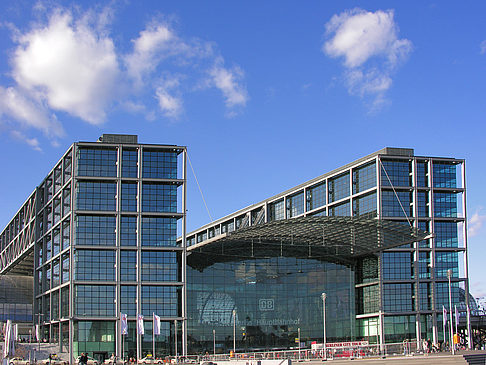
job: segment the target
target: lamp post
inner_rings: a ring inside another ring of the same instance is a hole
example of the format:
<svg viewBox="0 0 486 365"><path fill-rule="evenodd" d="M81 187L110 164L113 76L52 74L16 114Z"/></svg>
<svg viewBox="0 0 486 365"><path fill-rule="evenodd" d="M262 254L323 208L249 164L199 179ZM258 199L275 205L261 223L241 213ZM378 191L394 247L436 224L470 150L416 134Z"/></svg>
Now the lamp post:
<svg viewBox="0 0 486 365"><path fill-rule="evenodd" d="M41 325L40 327L41 321L41 315L43 318L44 314L45 313L37 313L38 319L38 328L39 338L37 338L38 344L38 350L40 354L40 349L41 335ZM37 335L37 330L36 333Z"/></svg>
<svg viewBox="0 0 486 365"><path fill-rule="evenodd" d="M299 362L301 359L301 335L300 328L298 328L298 341L299 357Z"/></svg>
<svg viewBox="0 0 486 365"><path fill-rule="evenodd" d="M216 352L216 348L215 333L215 329L213 329L213 355L214 357Z"/></svg>
<svg viewBox="0 0 486 365"><path fill-rule="evenodd" d="M448 281L449 293L449 303L450 323L450 344L452 353L454 356L455 352L453 340L453 326L452 319L453 321L452 312L452 302L451 283L452 271L450 268L447 272Z"/></svg>
<svg viewBox="0 0 486 365"><path fill-rule="evenodd" d="M237 353L236 352L236 310L234 310L232 311L233 317L233 354Z"/></svg>
<svg viewBox="0 0 486 365"><path fill-rule="evenodd" d="M325 307L326 293L322 293L321 296L323 304L323 344L324 360L327 360L326 341L326 314Z"/></svg>

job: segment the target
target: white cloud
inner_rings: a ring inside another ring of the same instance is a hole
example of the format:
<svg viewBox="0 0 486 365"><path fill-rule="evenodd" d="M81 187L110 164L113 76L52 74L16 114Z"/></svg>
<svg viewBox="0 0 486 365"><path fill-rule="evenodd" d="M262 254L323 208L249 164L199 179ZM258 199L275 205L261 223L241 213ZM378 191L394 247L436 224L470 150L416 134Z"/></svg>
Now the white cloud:
<svg viewBox="0 0 486 365"><path fill-rule="evenodd" d="M110 38L100 35L85 22L74 22L70 13L56 13L50 17L48 26L42 27L37 27L21 37L13 59L14 66L13 75L19 86L39 95L52 109L64 111L93 124L100 124L105 120L107 108L113 97L115 83L119 72L117 58L113 42Z"/></svg>
<svg viewBox="0 0 486 365"><path fill-rule="evenodd" d="M26 95L14 87L4 88L0 86L0 117L13 120L23 128L31 127L41 131L47 136L54 139L64 136L64 130L62 126L57 120L55 116L49 115L48 110L34 99L30 98Z"/></svg>
<svg viewBox="0 0 486 365"><path fill-rule="evenodd" d="M31 147L35 150L40 152L43 150L40 148L40 144L37 138L29 138L22 133L16 130L15 130L11 132L11 134L14 138L19 140L25 143Z"/></svg>
<svg viewBox="0 0 486 365"><path fill-rule="evenodd" d="M479 207L469 220L468 223L468 236L471 237L477 236L481 230L483 225L486 221L486 215L482 214L481 215L482 209L482 207Z"/></svg>
<svg viewBox="0 0 486 365"><path fill-rule="evenodd" d="M223 67L223 58L217 51L214 43L196 38L187 39L180 36L167 23L153 21L131 41L133 48L124 54L118 49L110 33L115 15L114 7L95 7L83 12L76 6L73 11L63 8L55 8L39 3L34 10L39 20L45 16L45 21L40 20L26 29L18 29L13 25L5 22L12 34L13 47L10 59L11 70L6 74L12 78L9 86L0 86L0 122L12 131L11 135L35 148L39 147L38 139L26 137L25 129L32 128L43 132L54 143L65 134L58 117L58 112L63 112L92 124L99 125L106 121L112 108L120 108L135 113L143 113L148 120L155 120L161 116L171 119L177 119L183 111L183 94L197 90L195 86L205 79L205 85L221 89L226 107L244 106L248 98L246 90L242 85L243 71L237 67L229 69ZM116 39L122 42L122 37Z"/></svg>
<svg viewBox="0 0 486 365"><path fill-rule="evenodd" d="M125 61L128 73L131 77L135 79L136 84L140 87L142 83L142 79L144 75L155 69L162 59L162 53L169 51L171 41L176 38L170 29L164 25L159 25L155 26L152 26L148 29L142 31L137 39L133 40L134 48L133 52L125 57Z"/></svg>
<svg viewBox="0 0 486 365"><path fill-rule="evenodd" d="M480 54L486 54L486 40L485 40L481 42L480 47Z"/></svg>
<svg viewBox="0 0 486 365"><path fill-rule="evenodd" d="M384 11L368 12L361 9L355 9L333 16L326 26L326 34L329 38L323 45L323 52L333 58L344 58L344 80L350 94L357 94L362 97L370 95L376 98L375 104L384 98L384 93L393 85L391 76L396 67L402 62L411 51L412 45L408 39L398 39L398 28L394 20L394 14L392 10Z"/></svg>
<svg viewBox="0 0 486 365"><path fill-rule="evenodd" d="M161 82L157 88L155 93L161 110L165 116L174 119L178 118L182 110L182 101L180 97L172 95L170 91L178 88L179 84L179 80L176 78L170 78Z"/></svg>
<svg viewBox="0 0 486 365"><path fill-rule="evenodd" d="M225 99L225 103L228 108L232 108L236 106L245 106L248 99L246 88L241 83L243 76L243 72L238 66L230 70L222 66L222 61L219 59L215 66L209 71L210 79L210 85L211 85L217 88L222 92Z"/></svg>

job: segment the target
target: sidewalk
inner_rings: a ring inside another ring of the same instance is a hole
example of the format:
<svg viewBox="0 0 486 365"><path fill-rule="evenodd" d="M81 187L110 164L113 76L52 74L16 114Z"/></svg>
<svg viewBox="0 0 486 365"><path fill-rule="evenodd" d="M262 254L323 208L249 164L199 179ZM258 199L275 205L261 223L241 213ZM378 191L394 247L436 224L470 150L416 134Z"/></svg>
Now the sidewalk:
<svg viewBox="0 0 486 365"><path fill-rule="evenodd" d="M464 358L471 357L475 358L475 362L471 362L468 364L486 364L486 351L482 350L476 350L472 351L462 351L453 356L449 353L444 353L430 354L426 356L422 354L418 354L413 356L397 356L381 358L370 358L338 359L323 361L316 360L302 361L292 361L295 363L301 363L305 365L342 364L359 364L364 365L368 364L393 365L405 364L416 365L429 365L433 364L446 365L451 365L456 364L467 365L468 361Z"/></svg>

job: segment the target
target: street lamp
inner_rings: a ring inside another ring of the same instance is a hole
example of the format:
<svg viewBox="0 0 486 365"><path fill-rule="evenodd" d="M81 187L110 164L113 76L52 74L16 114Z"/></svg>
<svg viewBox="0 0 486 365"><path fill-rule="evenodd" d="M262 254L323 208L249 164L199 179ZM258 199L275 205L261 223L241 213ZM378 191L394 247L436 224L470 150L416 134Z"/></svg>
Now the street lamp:
<svg viewBox="0 0 486 365"><path fill-rule="evenodd" d="M237 353L236 352L236 310L234 310L232 311L233 317L233 354Z"/></svg>
<svg viewBox="0 0 486 365"><path fill-rule="evenodd" d="M455 352L453 340L453 326L452 319L453 321L452 312L452 303L451 284L452 271L450 268L447 272L448 281L449 293L449 303L450 323L450 344L452 353L454 356Z"/></svg>
<svg viewBox="0 0 486 365"><path fill-rule="evenodd" d="M213 329L213 355L215 356L216 351L216 347L215 334L215 329Z"/></svg>
<svg viewBox="0 0 486 365"><path fill-rule="evenodd" d="M324 356L324 360L327 360L326 345L326 314L325 307L326 293L322 293L321 296L323 303L323 346Z"/></svg>
<svg viewBox="0 0 486 365"><path fill-rule="evenodd" d="M301 359L301 335L300 328L298 328L298 341L299 357L299 362Z"/></svg>

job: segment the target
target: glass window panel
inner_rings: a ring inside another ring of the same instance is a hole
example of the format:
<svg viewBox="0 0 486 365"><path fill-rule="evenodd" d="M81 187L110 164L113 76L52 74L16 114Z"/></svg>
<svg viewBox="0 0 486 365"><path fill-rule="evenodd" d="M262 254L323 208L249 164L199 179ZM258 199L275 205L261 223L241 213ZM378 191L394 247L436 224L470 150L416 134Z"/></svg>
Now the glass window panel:
<svg viewBox="0 0 486 365"><path fill-rule="evenodd" d="M81 210L96 211L114 211L116 208L116 183L107 182L77 181L77 209Z"/></svg>
<svg viewBox="0 0 486 365"><path fill-rule="evenodd" d="M383 255L382 266L383 264L383 280L410 280L413 276L413 254L409 252L384 252Z"/></svg>
<svg viewBox="0 0 486 365"><path fill-rule="evenodd" d="M99 245L114 246L116 242L116 237L115 233L116 227L116 221L114 216L88 216L80 215L76 217L76 245L94 245L101 246Z"/></svg>
<svg viewBox="0 0 486 365"><path fill-rule="evenodd" d="M459 275L458 252L435 252L435 270L436 278L447 278L447 274L448 270L452 270L452 277L458 277Z"/></svg>
<svg viewBox="0 0 486 365"><path fill-rule="evenodd" d="M349 172L339 176L328 180L328 187L329 203L342 199L350 195L350 181Z"/></svg>
<svg viewBox="0 0 486 365"><path fill-rule="evenodd" d="M138 187L137 183L126 183L122 183L121 202L121 211L128 211L137 212L137 203Z"/></svg>
<svg viewBox="0 0 486 365"><path fill-rule="evenodd" d="M77 172L78 176L115 177L117 176L117 153L116 149L101 149L85 148L79 147L77 153Z"/></svg>
<svg viewBox="0 0 486 365"><path fill-rule="evenodd" d="M376 186L376 166L374 162L373 163L357 168L353 170L353 194L361 192Z"/></svg>
<svg viewBox="0 0 486 365"><path fill-rule="evenodd" d="M411 192L405 191L396 191L396 195L393 190L382 190L382 204L383 216L388 217L405 217L405 215L409 217L412 216L411 208L410 204L412 200ZM397 194L400 200L400 202L397 198Z"/></svg>
<svg viewBox="0 0 486 365"><path fill-rule="evenodd" d="M137 275L137 251L121 251L120 256L120 277L121 281L136 281Z"/></svg>
<svg viewBox="0 0 486 365"><path fill-rule="evenodd" d="M143 152L142 177L145 178L162 178L173 179L177 178L177 154L173 152L159 151L149 150L145 149Z"/></svg>
<svg viewBox="0 0 486 365"><path fill-rule="evenodd" d="M142 194L142 212L177 212L177 185L158 184L148 183L143 183Z"/></svg>
<svg viewBox="0 0 486 365"><path fill-rule="evenodd" d="M451 188L456 188L457 186L456 169L456 165L449 162L441 162L433 161L433 181L434 187Z"/></svg>
<svg viewBox="0 0 486 365"><path fill-rule="evenodd" d="M414 298L413 284L384 284L383 287L384 311L388 312L405 312L414 310L413 296Z"/></svg>
<svg viewBox="0 0 486 365"><path fill-rule="evenodd" d="M447 309L449 314L449 286L447 281L445 282L439 282L435 284L435 310L442 310L443 307ZM456 305L460 303L460 290L458 282L451 282L451 288L452 306ZM464 301L464 295L462 295L463 299ZM458 306L460 310L460 306L458 305Z"/></svg>
<svg viewBox="0 0 486 365"><path fill-rule="evenodd" d="M347 202L335 206L329 207L329 216L349 216L351 215L350 208L350 204L351 203Z"/></svg>
<svg viewBox="0 0 486 365"><path fill-rule="evenodd" d="M305 193L301 192L299 193L291 196L287 198L287 215L289 218L294 217L300 215L304 213L304 194Z"/></svg>
<svg viewBox="0 0 486 365"><path fill-rule="evenodd" d="M428 221L419 221L418 224L418 228L422 230L427 232L431 232L430 227L430 222ZM419 247L430 247L430 240L421 240L423 241L419 241Z"/></svg>
<svg viewBox="0 0 486 365"><path fill-rule="evenodd" d="M458 234L457 223L453 222L446 222L434 221L435 247L458 247Z"/></svg>
<svg viewBox="0 0 486 365"><path fill-rule="evenodd" d="M116 258L115 251L109 250L76 250L74 259L75 267L75 273L74 271L75 280L86 281L115 281L115 268Z"/></svg>
<svg viewBox="0 0 486 365"><path fill-rule="evenodd" d="M353 215L358 216L370 213L376 216L377 208L377 200L376 193L372 193L365 196L362 196L358 198L353 199Z"/></svg>
<svg viewBox="0 0 486 365"><path fill-rule="evenodd" d="M62 276L61 274L62 283L68 282L69 280L70 270L70 261L69 254L66 254L62 255Z"/></svg>
<svg viewBox="0 0 486 365"><path fill-rule="evenodd" d="M427 192L420 192L420 190L417 194L418 204L418 216L421 217L428 217L429 215L429 193Z"/></svg>
<svg viewBox="0 0 486 365"><path fill-rule="evenodd" d="M320 207L325 205L326 203L326 183L324 182L322 183L314 186L307 189L307 194L306 198L307 206L307 211L309 211Z"/></svg>
<svg viewBox="0 0 486 365"><path fill-rule="evenodd" d="M136 150L129 150L123 149L122 154L122 177L136 178L138 175L138 151Z"/></svg>
<svg viewBox="0 0 486 365"><path fill-rule="evenodd" d="M137 286L128 286L122 285L120 289L121 289L121 312L126 314L129 316L136 316L137 312L136 305L136 298Z"/></svg>
<svg viewBox="0 0 486 365"><path fill-rule="evenodd" d="M70 222L69 220L65 220L62 225L62 250L63 250L67 249L70 245Z"/></svg>
<svg viewBox="0 0 486 365"><path fill-rule="evenodd" d="M275 202L271 203L268 205L269 215L269 220L272 221L277 220L281 220L285 218L285 210L284 201L282 198L282 200Z"/></svg>
<svg viewBox="0 0 486 365"><path fill-rule="evenodd" d="M111 317L115 316L115 286L109 285L75 285L75 312L77 316L102 317Z"/></svg>
<svg viewBox="0 0 486 365"><path fill-rule="evenodd" d="M143 251L141 259L141 271L142 281L180 281L179 272L179 260L176 252Z"/></svg>
<svg viewBox="0 0 486 365"><path fill-rule="evenodd" d="M160 316L176 316L180 315L180 308L179 301L181 291L181 287L171 286L150 286L144 285L142 288L142 314L147 317L152 316L152 313L156 313Z"/></svg>
<svg viewBox="0 0 486 365"><path fill-rule="evenodd" d="M427 187L428 185L428 163L426 162L417 162L417 186L420 187Z"/></svg>
<svg viewBox="0 0 486 365"><path fill-rule="evenodd" d="M402 161L382 161L381 176L381 180L382 186L388 186L392 185L396 187L397 186L411 186L411 162L407 160Z"/></svg>
<svg viewBox="0 0 486 365"><path fill-rule="evenodd" d="M131 216L122 216L121 219L120 243L121 246L137 246L137 217Z"/></svg>
<svg viewBox="0 0 486 365"><path fill-rule="evenodd" d="M457 217L457 197L456 193L449 193L435 192L433 196L434 198L434 217Z"/></svg>
<svg viewBox="0 0 486 365"><path fill-rule="evenodd" d="M177 244L176 240L177 232L177 220L174 218L150 217L142 217L141 240L142 246L176 246Z"/></svg>

